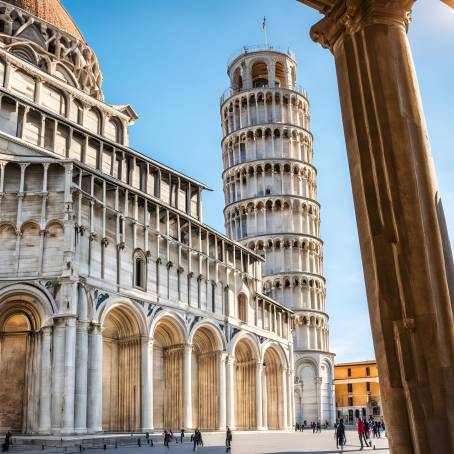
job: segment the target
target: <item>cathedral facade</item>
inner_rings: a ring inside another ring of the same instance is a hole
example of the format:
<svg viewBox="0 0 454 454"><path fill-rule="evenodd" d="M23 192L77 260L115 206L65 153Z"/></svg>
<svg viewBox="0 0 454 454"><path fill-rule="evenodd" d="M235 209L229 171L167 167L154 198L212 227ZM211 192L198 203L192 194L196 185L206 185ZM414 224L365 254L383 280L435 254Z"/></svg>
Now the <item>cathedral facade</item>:
<svg viewBox="0 0 454 454"><path fill-rule="evenodd" d="M313 137L310 131L309 103L306 92L296 84L297 68L294 55L289 51L282 51L269 46L244 49L229 60L227 72L230 80L230 88L222 95L220 108L223 132L222 153L224 168L223 177L225 200L225 227L228 236L266 259L262 268L264 293L295 313L294 348L295 374L295 417L298 424L317 420L335 422L334 380L334 356L329 350L328 316L325 304L325 280L323 276L323 243L320 237L320 208L316 194L316 169L313 164Z"/></svg>
<svg viewBox="0 0 454 454"><path fill-rule="evenodd" d="M294 369L293 336L294 310L308 298L301 288L287 288L287 280L262 280L274 266L263 258L258 239L236 242L243 237L229 230L229 239L202 222L202 194L207 186L128 147L128 128L138 118L131 105L109 105L103 98L101 72L95 54L59 0L0 0L0 362L1 378L0 431L10 430L21 433L64 434L193 428L215 431L229 426L238 429L288 429L294 425ZM314 268L311 301L319 308L297 313L298 327L296 341L297 349L327 350L327 319L324 308L320 253L312 252L308 259ZM306 246L321 252L317 220L318 206L314 200L298 209L311 210L310 234L282 237L280 250L273 229L262 243L274 242L276 260L283 256L285 243L290 241L294 250ZM298 172L308 175L299 185L311 192L316 171L308 164L298 164ZM319 360L296 354L298 371L304 376L305 364L321 366ZM279 168L289 177L299 180L295 165L283 161ZM268 197L263 206L268 210L269 200L278 226L277 198ZM263 165L263 173L276 168L278 162ZM305 99L294 95L290 100L307 105Z"/></svg>

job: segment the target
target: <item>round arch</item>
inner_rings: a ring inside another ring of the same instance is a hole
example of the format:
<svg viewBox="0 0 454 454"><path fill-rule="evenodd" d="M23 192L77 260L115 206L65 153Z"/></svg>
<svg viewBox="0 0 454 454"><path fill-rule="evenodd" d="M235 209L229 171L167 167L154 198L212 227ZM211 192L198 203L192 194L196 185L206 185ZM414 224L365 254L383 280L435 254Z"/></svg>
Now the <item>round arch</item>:
<svg viewBox="0 0 454 454"><path fill-rule="evenodd" d="M39 397L40 369L41 330L43 326L52 324L53 307L46 295L37 288L28 284L15 284L4 288L0 292L0 365L2 373L2 404L3 410L0 415L0 431L10 430L21 433L29 433L37 430L36 423L36 415L39 410Z"/></svg>
<svg viewBox="0 0 454 454"><path fill-rule="evenodd" d="M179 431L184 425L183 411L184 393L184 359L187 343L187 330L184 323L178 315L170 311L161 311L153 321L150 327L150 332L153 339L153 355L152 359L153 379L153 417L155 429Z"/></svg>
<svg viewBox="0 0 454 454"><path fill-rule="evenodd" d="M198 427L203 430L215 430L219 427L220 391L219 389L220 381L221 354L224 349L225 344L222 334L217 326L213 322L205 321L197 324L192 330L189 339L192 346L191 371L192 417L193 427Z"/></svg>
<svg viewBox="0 0 454 454"><path fill-rule="evenodd" d="M141 425L141 387L142 363L141 359L142 347L142 338L146 331L146 326L143 322L143 318L140 311L130 302L118 300L111 302L104 307L100 315L100 321L102 325L103 349L102 396L102 425L104 431L131 431L138 430Z"/></svg>

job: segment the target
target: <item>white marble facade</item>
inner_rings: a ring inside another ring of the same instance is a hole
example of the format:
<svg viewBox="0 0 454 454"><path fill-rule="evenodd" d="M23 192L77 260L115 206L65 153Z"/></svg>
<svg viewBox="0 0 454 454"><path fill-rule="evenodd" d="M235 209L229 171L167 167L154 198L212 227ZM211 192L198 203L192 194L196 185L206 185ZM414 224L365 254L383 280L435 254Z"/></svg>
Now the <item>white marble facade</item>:
<svg viewBox="0 0 454 454"><path fill-rule="evenodd" d="M262 256L202 223L203 184L128 148L128 127L138 118L131 106L106 104L102 94L102 78L96 56L58 0L44 0L46 8L36 8L36 2L23 1L0 2L0 227L0 367L2 372L0 429L23 433L64 434L193 428L197 426L204 430L235 429L288 429L294 424L293 311L274 299L272 292L262 290Z"/></svg>
<svg viewBox="0 0 454 454"><path fill-rule="evenodd" d="M296 423L326 421L333 423L335 418L334 381L334 356L329 350L328 316L325 305L325 280L323 276L323 244L320 238L320 206L316 198L316 169L313 164L313 137L310 131L309 102L306 94L296 83L296 64L294 55L289 51L281 51L269 46L244 49L229 61L227 71L230 81L230 87L221 98L223 176L225 199L225 224L227 235L265 258L262 268L264 293L294 311L296 324L294 332L295 396Z"/></svg>

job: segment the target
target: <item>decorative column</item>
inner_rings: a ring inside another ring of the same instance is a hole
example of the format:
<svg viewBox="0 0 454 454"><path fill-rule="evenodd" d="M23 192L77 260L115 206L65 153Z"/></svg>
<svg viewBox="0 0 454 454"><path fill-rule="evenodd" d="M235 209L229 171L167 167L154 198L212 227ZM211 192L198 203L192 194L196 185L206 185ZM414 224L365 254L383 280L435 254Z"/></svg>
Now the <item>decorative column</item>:
<svg viewBox="0 0 454 454"><path fill-rule="evenodd" d="M52 326L45 326L42 328L41 357L40 387L39 402L39 428L38 430L40 434L49 434L51 430L51 394L52 372L51 352L52 332Z"/></svg>
<svg viewBox="0 0 454 454"><path fill-rule="evenodd" d="M89 347L88 368L88 389L87 420L87 428L90 433L94 433L102 431L102 339L101 326L98 324L93 324L90 326L88 342Z"/></svg>
<svg viewBox="0 0 454 454"><path fill-rule="evenodd" d="M257 430L263 430L263 417L262 419L263 412L263 408L262 404L266 393L267 392L266 387L262 387L262 377L264 374L264 367L262 362L258 362L256 366L256 422Z"/></svg>
<svg viewBox="0 0 454 454"><path fill-rule="evenodd" d="M235 361L234 357L229 355L227 359L227 421L227 425L231 429L235 429L235 394L234 375Z"/></svg>
<svg viewBox="0 0 454 454"><path fill-rule="evenodd" d="M75 378L75 364L76 342L76 316L66 317L65 341L64 380L63 414L63 424L62 433L67 434L72 434L74 431L74 424Z"/></svg>
<svg viewBox="0 0 454 454"><path fill-rule="evenodd" d="M153 341L146 337L141 338L141 399L142 403L141 410L141 422L142 432L150 431L153 427L153 411L152 388L153 372L152 368L153 360Z"/></svg>
<svg viewBox="0 0 454 454"><path fill-rule="evenodd" d="M266 370L266 366L262 366L262 386L265 391L263 394L262 413L263 417L262 418L262 426L265 431L268 427L268 422L267 415L268 417L267 408L268 404L267 397L267 391L266 393L267 387Z"/></svg>
<svg viewBox="0 0 454 454"><path fill-rule="evenodd" d="M227 402L226 383L226 362L227 354L224 352L220 352L218 360L219 370L219 423L218 430L225 430L226 426L226 406Z"/></svg>
<svg viewBox="0 0 454 454"><path fill-rule="evenodd" d="M77 320L76 337L76 353L75 386L75 412L74 429L76 433L85 433L87 429L86 419L87 415L87 396L88 352L88 326L89 322L85 320ZM84 290L81 294L85 294Z"/></svg>
<svg viewBox="0 0 454 454"><path fill-rule="evenodd" d="M310 30L312 38L333 52L336 64L341 104L371 323L391 452L402 454L418 453L445 454L454 452L454 421L451 401L454 371L454 325L452 296L454 292L454 266L439 192L437 186L426 126L411 52L406 34L413 0L392 1L378 0L349 1L339 0L328 6L323 2L306 1L310 6L319 5L326 16Z"/></svg>
<svg viewBox="0 0 454 454"><path fill-rule="evenodd" d="M283 367L282 368L281 374L282 392L282 428L287 430L288 426L288 420L287 416L288 410L287 394L288 378L287 368Z"/></svg>
<svg viewBox="0 0 454 454"><path fill-rule="evenodd" d="M187 344L184 348L184 425L185 429L191 429L193 425L192 418L192 383L191 378L192 349L192 345Z"/></svg>
<svg viewBox="0 0 454 454"><path fill-rule="evenodd" d="M52 368L51 415L51 427L53 433L59 433L61 429L62 414L64 387L64 370L65 348L65 322L64 318L59 317L54 319L53 341L52 354Z"/></svg>

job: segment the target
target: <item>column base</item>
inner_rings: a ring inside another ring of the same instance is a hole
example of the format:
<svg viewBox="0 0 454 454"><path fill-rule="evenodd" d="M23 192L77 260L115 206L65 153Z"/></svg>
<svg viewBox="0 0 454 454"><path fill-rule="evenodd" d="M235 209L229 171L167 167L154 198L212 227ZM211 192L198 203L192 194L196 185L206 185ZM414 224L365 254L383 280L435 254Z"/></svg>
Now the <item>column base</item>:
<svg viewBox="0 0 454 454"><path fill-rule="evenodd" d="M85 428L76 428L75 427L74 432L79 435L86 434L88 433L88 430Z"/></svg>

